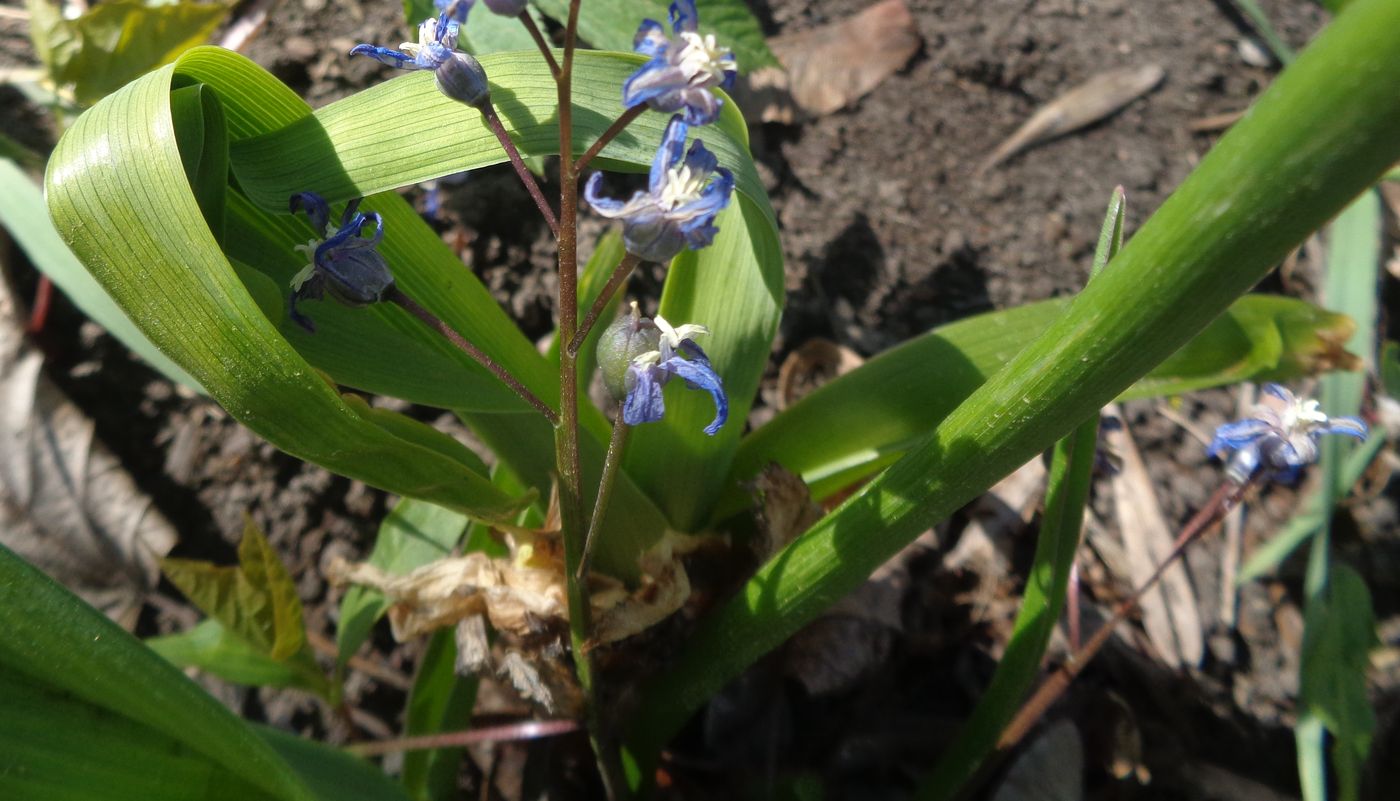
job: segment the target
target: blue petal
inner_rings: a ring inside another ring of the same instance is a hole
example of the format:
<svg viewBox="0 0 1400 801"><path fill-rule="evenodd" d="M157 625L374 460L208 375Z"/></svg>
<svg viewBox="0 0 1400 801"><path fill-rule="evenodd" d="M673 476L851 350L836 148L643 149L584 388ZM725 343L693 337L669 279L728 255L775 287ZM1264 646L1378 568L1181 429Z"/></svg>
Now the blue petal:
<svg viewBox="0 0 1400 801"><path fill-rule="evenodd" d="M653 197L659 198L665 185L668 170L678 164L683 157L685 141L688 133L688 125L678 116L672 116L664 132L662 141L654 157L649 176L649 190Z"/></svg>
<svg viewBox="0 0 1400 801"><path fill-rule="evenodd" d="M664 56L670 45L670 40L664 33L662 25L654 20L644 19L634 37L634 52L647 56L648 58L664 60Z"/></svg>
<svg viewBox="0 0 1400 801"><path fill-rule="evenodd" d="M731 197L734 184L734 178L731 172L720 167L716 172L716 176L702 192L700 197L671 211L670 216L678 221L680 229L686 236L690 249L699 249L710 244L718 230L713 224L714 219L728 204Z"/></svg>
<svg viewBox="0 0 1400 801"><path fill-rule="evenodd" d="M1329 419L1329 425L1325 428L1318 431L1317 433L1341 434L1351 436L1364 441L1368 435L1368 427L1358 417L1335 417Z"/></svg>
<svg viewBox="0 0 1400 801"><path fill-rule="evenodd" d="M625 220L623 234L625 249L630 253L644 260L659 263L667 263L686 246L686 238L677 225L657 211L652 213L635 215Z"/></svg>
<svg viewBox="0 0 1400 801"><path fill-rule="evenodd" d="M465 22L475 0L434 0L434 5L444 19L450 15L454 22L461 23Z"/></svg>
<svg viewBox="0 0 1400 801"><path fill-rule="evenodd" d="M699 362L706 366L710 366L710 361L707 355L701 347L690 339L683 339L680 344L679 350L687 355L691 360Z"/></svg>
<svg viewBox="0 0 1400 801"><path fill-rule="evenodd" d="M697 29L698 13L694 0L676 0L669 5L670 19L674 32L678 34L682 32L693 32Z"/></svg>
<svg viewBox="0 0 1400 801"><path fill-rule="evenodd" d="M688 85L686 77L679 68L669 64L664 57L658 57L644 64L623 83L623 106L629 108L644 103L659 111L666 112L680 110L682 103L679 93Z"/></svg>
<svg viewBox="0 0 1400 801"><path fill-rule="evenodd" d="M638 368L629 366L628 373L630 387L623 405L623 421L629 425L635 425L662 420L665 411L662 384L654 373L659 372L651 368ZM666 373L660 373L664 379Z"/></svg>
<svg viewBox="0 0 1400 801"><path fill-rule="evenodd" d="M1246 447L1237 450L1233 453L1228 462L1226 468L1227 475L1238 483L1245 483L1260 467L1260 454L1258 449L1254 447Z"/></svg>
<svg viewBox="0 0 1400 801"><path fill-rule="evenodd" d="M366 55L386 65L400 69L421 69L419 65L415 63L414 58L403 52L370 44L359 44L349 51L350 55Z"/></svg>
<svg viewBox="0 0 1400 801"><path fill-rule="evenodd" d="M1215 456L1226 450L1236 450L1242 448L1273 430L1272 426L1264 421L1253 418L1248 418L1244 420L1223 425L1217 428L1213 439L1208 449L1208 455Z"/></svg>
<svg viewBox="0 0 1400 801"><path fill-rule="evenodd" d="M359 206L364 198L355 198L348 202L342 214L340 225L341 228L347 227L357 217Z"/></svg>
<svg viewBox="0 0 1400 801"><path fill-rule="evenodd" d="M1267 394L1284 401L1291 403L1295 400L1292 392L1286 388L1276 383L1267 383L1262 386L1262 391Z"/></svg>
<svg viewBox="0 0 1400 801"><path fill-rule="evenodd" d="M720 86L721 89L727 92L732 89L736 80L737 74L737 70L725 70L723 76Z"/></svg>
<svg viewBox="0 0 1400 801"><path fill-rule="evenodd" d="M313 192L303 192L294 194L290 197L289 204L291 213L295 214L299 211L305 211L309 220L319 236L325 236L330 214L328 204L320 195Z"/></svg>
<svg viewBox="0 0 1400 801"><path fill-rule="evenodd" d="M718 117L723 104L722 100L706 88L688 87L681 91L681 101L684 105L686 122L692 125L707 125L713 123ZM659 109L667 111L675 109ZM660 108L654 104L653 108Z"/></svg>
<svg viewBox="0 0 1400 801"><path fill-rule="evenodd" d="M360 213L355 214L342 230L354 232L352 237L342 240L340 246L342 250L377 246L382 240L384 232L384 221L378 212ZM375 223L375 231L369 239L363 238L363 230L366 224L371 222ZM351 203L351 208L357 208L360 201L357 199Z"/></svg>
<svg viewBox="0 0 1400 801"><path fill-rule="evenodd" d="M703 140L697 139L692 144L685 158L685 165L690 168L693 175L707 175L714 172L718 166L718 158L704 146Z"/></svg>
<svg viewBox="0 0 1400 801"><path fill-rule="evenodd" d="M728 410L728 400L720 377L708 362L689 361L676 355L658 365L663 369L684 379L688 388L705 390L710 393L716 406L716 417L703 431L712 436L727 422Z"/></svg>
<svg viewBox="0 0 1400 801"><path fill-rule="evenodd" d="M435 70L451 59L454 53L453 48L437 42L421 45L413 63L418 69L431 69Z"/></svg>
<svg viewBox="0 0 1400 801"><path fill-rule="evenodd" d="M594 211L602 216L613 219L635 216L655 207L648 193L639 191L635 193L632 198L625 202L604 196L601 192L603 183L603 173L598 172L591 175L584 188L584 197Z"/></svg>

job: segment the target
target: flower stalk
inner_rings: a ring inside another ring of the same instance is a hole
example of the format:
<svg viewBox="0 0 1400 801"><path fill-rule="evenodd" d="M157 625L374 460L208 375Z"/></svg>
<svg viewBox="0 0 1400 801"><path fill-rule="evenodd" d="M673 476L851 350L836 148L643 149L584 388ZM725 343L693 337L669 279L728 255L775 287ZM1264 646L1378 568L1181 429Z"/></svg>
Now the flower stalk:
<svg viewBox="0 0 1400 801"><path fill-rule="evenodd" d="M559 237L559 223L552 209L543 194L534 176L525 165L517 148L505 128L493 104L489 100L479 108L483 117L505 151L515 171L554 235Z"/></svg>
<svg viewBox="0 0 1400 801"><path fill-rule="evenodd" d="M616 267L580 324L576 333L567 345L567 352L571 358L575 358L600 317L618 290L626 281L641 262L641 257L627 252Z"/></svg>
<svg viewBox="0 0 1400 801"><path fill-rule="evenodd" d="M580 174L595 157L618 135L642 114L648 107L644 105L638 105L626 109L598 138L576 161L576 169Z"/></svg>
<svg viewBox="0 0 1400 801"><path fill-rule="evenodd" d="M549 66L552 76L557 82L560 75L560 65L555 57L552 49L527 9L521 12L518 18L532 38Z"/></svg>
<svg viewBox="0 0 1400 801"><path fill-rule="evenodd" d="M576 576L578 581L586 581L591 560L591 551L610 502L613 488L622 461L622 457L631 427L622 419L621 410L614 424L606 454L596 500L591 515Z"/></svg>

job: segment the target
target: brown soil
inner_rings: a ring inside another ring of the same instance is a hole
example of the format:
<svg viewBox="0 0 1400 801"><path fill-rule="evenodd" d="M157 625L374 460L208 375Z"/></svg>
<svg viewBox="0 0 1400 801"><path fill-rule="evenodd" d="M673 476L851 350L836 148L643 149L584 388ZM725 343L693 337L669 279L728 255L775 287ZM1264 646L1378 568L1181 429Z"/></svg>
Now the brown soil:
<svg viewBox="0 0 1400 801"><path fill-rule="evenodd" d="M798 125L755 126L752 145L782 226L790 294L772 365L812 337L826 337L868 356L943 322L1075 291L1082 285L1105 204L1115 184L1127 188L1129 233L1165 199L1212 144L1212 136L1190 132L1192 120L1245 108L1276 71L1246 64L1239 51L1245 28L1226 2L1131 3L1126 0L909 0L925 44L911 64L848 110ZM667 767L678 797L798 796L804 786L824 785L830 798L904 798L968 712L993 668L1035 536L1033 527L1020 536L998 603L984 609L968 600L977 577L948 572L937 550L906 553L907 584L879 635L878 657L836 692L816 696L794 681L791 654L766 660L707 710L678 742ZM1291 731L1296 693L1299 565L1289 564L1280 580L1242 587L1238 628L1228 630L1219 622L1219 544L1211 540L1188 560L1211 646L1201 669L1177 674L1130 647L1114 647L1051 715L1078 721L1090 759L1084 775L1089 798L1263 798L1298 795ZM312 625L332 636L335 603L318 570L333 553L353 557L368 552L386 496L278 453L207 402L178 393L60 301L41 337L53 375L97 421L100 434L182 532L177 555L228 561L246 511L264 528L297 576ZM444 190L440 227L532 338L548 334L553 311L550 247L512 173L493 167ZM398 42L404 29L399 4L288 0L247 53L318 106L383 79L377 64L343 57L357 41ZM1103 70L1153 63L1166 68L1162 87L1098 124L1027 151L978 178L977 163L1041 104ZM1206 499L1219 475L1198 441L1143 402L1125 410L1169 520L1180 524ZM1400 634L1400 546L1394 488L1341 518L1338 551L1367 576L1390 646ZM327 737L320 709L298 694L221 689L219 695L245 714ZM791 33L844 17L869 5L865 0L755 0L752 4L770 33ZM1400 744L1394 667L1375 686L1382 723L1372 760L1372 792L1378 799ZM1325 21L1313 4L1267 0L1262 4L1288 42L1300 47ZM1297 496L1281 487L1252 505L1246 542L1259 542L1286 520ZM349 701L396 729L404 694L358 677ZM1177 411L1207 431L1233 414L1233 394L1222 390L1191 395ZM28 144L43 144L38 111L2 88L0 118ZM517 749L554 776L576 776L577 742ZM417 648L396 646L382 630L369 657L411 674ZM163 602L143 616L143 633L170 630L190 619ZM1151 781L1117 778L1103 764L1137 749ZM32 56L11 28L0 28L0 64L21 63ZM1316 266L1304 259L1293 282L1269 278L1269 288L1307 295ZM961 516L947 527L944 545L955 543L966 520ZM656 291L660 274L641 275L639 291ZM474 788L480 774L468 767L463 786ZM19 280L21 294L33 291L31 274ZM1112 592L1089 581L1089 595Z"/></svg>

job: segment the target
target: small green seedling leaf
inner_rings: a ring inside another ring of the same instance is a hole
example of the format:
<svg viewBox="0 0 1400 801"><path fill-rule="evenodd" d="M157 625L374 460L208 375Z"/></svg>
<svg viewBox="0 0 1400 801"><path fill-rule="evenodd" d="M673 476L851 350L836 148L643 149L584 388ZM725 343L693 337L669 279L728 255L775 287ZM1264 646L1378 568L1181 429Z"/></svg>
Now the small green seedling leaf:
<svg viewBox="0 0 1400 801"><path fill-rule="evenodd" d="M302 649L306 642L300 601L291 578L257 526L248 518L239 547L239 567L224 567L194 560L166 559L162 561L162 571L199 609L256 648L276 660L288 659Z"/></svg>
<svg viewBox="0 0 1400 801"><path fill-rule="evenodd" d="M1300 669L1300 699L1303 709L1322 722L1334 738L1333 757L1342 799L1357 799L1361 768L1368 754L1376 722L1367 693L1366 675L1370 651L1377 641L1370 594L1362 577L1346 565L1334 564L1326 592L1314 603L1309 603L1305 617L1305 633Z"/></svg>
<svg viewBox="0 0 1400 801"><path fill-rule="evenodd" d="M301 651L291 659L277 660L252 645L246 640L232 633L217 620L208 617L193 628L180 633L147 639L146 645L173 664L182 668L193 667L232 683L253 686L300 688L328 698L332 688L325 675L310 657L309 651Z"/></svg>

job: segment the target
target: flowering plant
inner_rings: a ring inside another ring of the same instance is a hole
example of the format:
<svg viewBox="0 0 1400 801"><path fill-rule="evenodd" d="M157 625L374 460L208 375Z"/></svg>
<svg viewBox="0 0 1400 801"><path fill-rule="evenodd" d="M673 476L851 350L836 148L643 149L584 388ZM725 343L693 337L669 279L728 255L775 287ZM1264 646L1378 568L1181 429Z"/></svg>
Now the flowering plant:
<svg viewBox="0 0 1400 801"><path fill-rule="evenodd" d="M727 89L743 67L692 0L671 3L668 23L639 20L632 53L579 49L595 0L569 1L555 49L522 2L452 0L421 20L416 41L395 49L366 42L348 52L408 73L314 112L280 81L230 51L202 47L131 83L82 116L61 141L47 172L48 208L73 251L138 327L235 417L284 451L402 497L367 565L335 564L327 573L349 588L339 617L337 678L382 613L401 637L433 633L422 686L455 668L505 671L554 726L588 729L603 782L615 797L647 791L660 752L703 702L916 537L1033 456L1083 434L1104 403L1237 381L1297 377L1336 353L1341 320L1295 301L1242 296L1285 254L1398 158L1400 11L1390 0L1357 0L1079 296L958 321L881 355L746 431L778 327L785 285L778 224L747 146L747 129ZM187 760L221 781L276 799L334 798L317 777L350 775L368 797L404 797L374 766L245 726L170 666L97 619L0 550L0 603L10 633L0 645L0 683L32 682L64 709L96 707L152 759ZM556 328L544 355L396 191L420 181L510 162L557 252ZM790 534L738 591L702 610L686 569L687 552L740 537L755 505L751 487L775 463L808 501L832 502L813 524ZM1220 432L1237 481L1299 467L1320 433L1362 434L1355 422L1294 405ZM205 611L264 669L295 648L266 632L294 621L285 580L250 547L238 580L244 607L215 592ZM491 454L493 466L449 434L365 401L364 392L453 411ZM518 20L534 49L468 55L463 24L484 13ZM666 271L661 298L628 297L629 277L645 261ZM646 188L618 201L601 172L647 171ZM579 218L592 213L621 227L595 242L581 239ZM607 669L641 652L657 669L641 677ZM487 545L456 557L469 523ZM596 369L609 396L596 404L587 391ZM407 547L427 528L442 552ZM1332 83L1364 63L1370 80ZM541 179L525 161L558 158ZM497 665L487 626L500 634ZM1079 521L1071 502L1059 519Z"/></svg>

